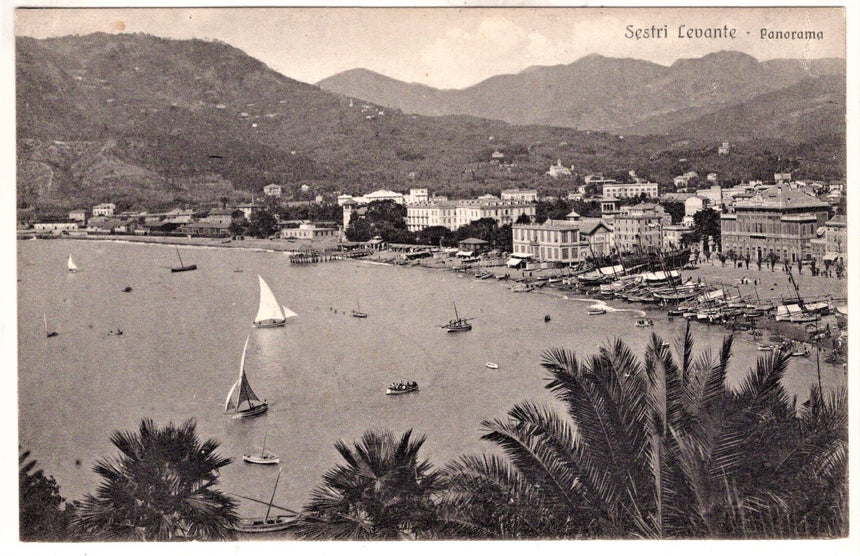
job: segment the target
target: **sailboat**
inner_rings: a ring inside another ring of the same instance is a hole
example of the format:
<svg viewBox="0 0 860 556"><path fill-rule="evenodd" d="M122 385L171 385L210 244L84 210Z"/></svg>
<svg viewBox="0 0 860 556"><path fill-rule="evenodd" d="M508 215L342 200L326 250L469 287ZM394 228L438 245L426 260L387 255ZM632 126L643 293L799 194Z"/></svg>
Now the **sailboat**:
<svg viewBox="0 0 860 556"><path fill-rule="evenodd" d="M196 264L187 265L183 264L178 248L176 248L177 255L179 259L180 266L176 267L171 267L171 272L181 272L194 270L198 269Z"/></svg>
<svg viewBox="0 0 860 556"><path fill-rule="evenodd" d="M360 308L360 305L357 301L357 304L356 309L352 310L352 315L353 317L362 318L367 318L367 315L368 316L366 312L362 312Z"/></svg>
<svg viewBox="0 0 860 556"><path fill-rule="evenodd" d="M272 453L266 451L266 447L267 433L266 434L259 454L243 454L243 460L248 463L266 465L279 464L279 457Z"/></svg>
<svg viewBox="0 0 860 556"><path fill-rule="evenodd" d="M271 498L267 506L267 511L264 518L242 518L238 524L232 528L236 531L246 533L259 533L279 531L283 530L289 527L297 514L285 508L281 508L292 513L290 515L282 514L269 518L273 504L274 498L281 473L280 467L276 479ZM259 502L258 500L250 499Z"/></svg>
<svg viewBox="0 0 860 556"><path fill-rule="evenodd" d="M71 254L70 252L67 262L68 271L71 272L75 272L79 271L77 266L74 262Z"/></svg>
<svg viewBox="0 0 860 556"><path fill-rule="evenodd" d="M264 328L284 326L287 319L292 318L298 315L285 306L280 305L269 287L262 277L258 275L260 290L260 298L258 312L253 322L253 326L259 328Z"/></svg>
<svg viewBox="0 0 860 556"><path fill-rule="evenodd" d="M455 315L455 319L451 320L446 324L440 326L445 329L450 333L468 331L472 329L472 325L468 321L473 319L460 318L456 308L456 304L454 304Z"/></svg>
<svg viewBox="0 0 860 556"><path fill-rule="evenodd" d="M261 401L251 388L245 373L245 361L247 348L250 336L248 336L244 346L240 366L239 378L233 385L228 394L225 405L225 413L234 410L235 414L234 419L259 415L267 411L268 405L266 401Z"/></svg>
<svg viewBox="0 0 860 556"><path fill-rule="evenodd" d="M46 314L43 314L44 320L44 326L46 337L49 338L57 336L59 334L55 331L50 331L49 333L47 322L47 318Z"/></svg>

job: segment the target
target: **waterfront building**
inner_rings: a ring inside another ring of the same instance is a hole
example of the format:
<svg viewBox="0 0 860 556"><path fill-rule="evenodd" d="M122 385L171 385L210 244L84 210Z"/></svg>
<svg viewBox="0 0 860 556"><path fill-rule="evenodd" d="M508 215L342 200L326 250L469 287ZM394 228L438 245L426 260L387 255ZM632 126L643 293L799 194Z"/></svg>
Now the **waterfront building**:
<svg viewBox="0 0 860 556"><path fill-rule="evenodd" d="M538 193L536 189L522 189L517 188L513 189L501 190L501 200L513 201L536 202L538 198Z"/></svg>
<svg viewBox="0 0 860 556"><path fill-rule="evenodd" d="M847 256L847 221L845 215L836 215L825 223L824 227L825 247L825 254L823 259L834 261L841 259L844 264Z"/></svg>
<svg viewBox="0 0 860 556"><path fill-rule="evenodd" d="M113 216L116 206L112 203L102 203L95 206L92 211L93 215L106 216Z"/></svg>
<svg viewBox="0 0 860 556"><path fill-rule="evenodd" d="M615 245L620 252L627 252L652 247L660 249L663 244L663 228L671 224L671 217L660 204L650 203L642 203L632 206L622 207L620 214L614 217L613 228Z"/></svg>
<svg viewBox="0 0 860 556"><path fill-rule="evenodd" d="M34 229L37 234L49 234L58 235L64 232L74 231L79 229L79 225L78 221L70 219L59 219L55 220L47 220L39 221L34 223Z"/></svg>
<svg viewBox="0 0 860 556"><path fill-rule="evenodd" d="M568 220L554 220L550 219L541 224L514 224L512 228L513 240L513 252L512 257L518 259L530 259L545 262L569 265L584 261L589 254L588 243L580 234L582 223Z"/></svg>
<svg viewBox="0 0 860 556"><path fill-rule="evenodd" d="M338 237L342 231L332 223L302 223L296 228L283 228L280 232L280 236L283 238L308 239L312 240L317 239L333 237Z"/></svg>
<svg viewBox="0 0 860 556"><path fill-rule="evenodd" d="M600 219L592 218L578 219L580 226L580 235L588 250L587 254L592 254L596 256L608 255L614 246L613 235L613 230L607 223Z"/></svg>
<svg viewBox="0 0 860 556"><path fill-rule="evenodd" d="M406 222L408 231L418 231L431 226L442 226L453 231L476 220L491 218L496 221L499 226L514 223L525 213L530 219L535 217L536 206L533 202L510 200L501 200L492 196L485 196L478 199L447 201L434 200L407 206Z"/></svg>
<svg viewBox="0 0 860 556"><path fill-rule="evenodd" d="M671 250L680 248L682 244L681 239L683 235L691 231L691 227L686 225L680 224L674 225L670 224L662 227L662 245L664 249Z"/></svg>
<svg viewBox="0 0 860 556"><path fill-rule="evenodd" d="M828 220L828 205L800 191L784 186L773 186L746 198L736 198L733 212L721 214L721 242L723 253L731 249L742 256L750 255L751 260L765 260L771 252L783 261L795 262L811 254L810 241L816 237L816 230Z"/></svg>
<svg viewBox="0 0 860 556"><path fill-rule="evenodd" d="M646 197L653 198L658 196L659 187L657 183L645 182L637 182L630 184L623 184L607 183L603 185L603 195L619 198L627 198L638 197L644 194Z"/></svg>

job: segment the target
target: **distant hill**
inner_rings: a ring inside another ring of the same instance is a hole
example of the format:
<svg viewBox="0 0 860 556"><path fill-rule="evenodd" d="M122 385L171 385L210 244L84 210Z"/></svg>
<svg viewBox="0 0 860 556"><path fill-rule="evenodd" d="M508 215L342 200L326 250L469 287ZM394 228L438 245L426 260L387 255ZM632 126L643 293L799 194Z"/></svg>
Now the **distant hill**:
<svg viewBox="0 0 860 556"><path fill-rule="evenodd" d="M591 130L648 134L665 132L680 124L804 81L830 78L833 74L845 79L845 61L841 59L757 61L749 55L732 51L722 51L699 58L682 59L667 67L645 61L589 55L568 65L530 67L517 74L496 76L462 90L440 90L418 84L407 84L364 69L352 70L332 76L317 83L323 89L421 115L461 114L497 119L516 125L553 125ZM816 99L810 99L810 110L814 111ZM723 138L735 140L739 138L730 133Z"/></svg>
<svg viewBox="0 0 860 556"><path fill-rule="evenodd" d="M20 36L16 41L17 189L18 207L63 210L112 201L122 210L224 202L259 195L266 183L284 184L286 194L300 200L339 192L362 193L381 188L429 187L436 194L471 196L519 186L536 187L547 193L564 194L577 180L559 182L544 175L554 161L576 166L576 174L635 168L639 175L667 182L675 173L704 164L719 165L727 180L768 175L791 159L796 176L814 167L818 179L844 176L844 136L835 135L800 145L780 140L762 140L734 146L731 159L711 159L717 144L673 128L670 135L647 137L576 130L559 126L514 126L502 121L466 116L426 117L406 114L376 102L355 100L283 76L228 44L196 40L170 40L142 34L95 34L40 40ZM580 88L591 103L610 92L619 75L659 76L667 69L633 60L615 61L618 74ZM489 99L496 81L490 80L474 94ZM547 69L533 68L531 79L549 80ZM604 119L614 121L618 108L606 105ZM581 60L582 67L601 64L600 58ZM495 150L506 155L500 164L491 157ZM311 185L309 194L300 191L303 184ZM521 95L508 86L512 99Z"/></svg>

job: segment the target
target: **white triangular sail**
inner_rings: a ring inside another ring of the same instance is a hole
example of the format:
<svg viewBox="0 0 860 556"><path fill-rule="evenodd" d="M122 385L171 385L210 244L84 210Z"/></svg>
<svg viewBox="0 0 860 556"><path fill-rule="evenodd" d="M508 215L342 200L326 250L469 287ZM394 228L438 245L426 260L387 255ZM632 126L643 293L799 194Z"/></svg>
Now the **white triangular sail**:
<svg viewBox="0 0 860 556"><path fill-rule="evenodd" d="M253 407L253 402L259 402L260 400L252 390L245 374L245 357L250 336L247 337L244 347L241 360L239 378L234 384L229 393L225 405L225 413L233 409L239 410L242 404L247 402L249 406Z"/></svg>
<svg viewBox="0 0 860 556"><path fill-rule="evenodd" d="M298 316L297 313L294 312L287 307L283 305L282 304L282 309L284 316L285 319L289 319Z"/></svg>
<svg viewBox="0 0 860 556"><path fill-rule="evenodd" d="M78 269L77 265L74 262L71 254L70 253L68 259L67 263L68 269L71 272L76 272Z"/></svg>
<svg viewBox="0 0 860 556"><path fill-rule="evenodd" d="M260 299L258 312L254 320L254 325L277 323L283 323L286 319L282 307L277 300L269 287L262 277L258 275L260 290Z"/></svg>

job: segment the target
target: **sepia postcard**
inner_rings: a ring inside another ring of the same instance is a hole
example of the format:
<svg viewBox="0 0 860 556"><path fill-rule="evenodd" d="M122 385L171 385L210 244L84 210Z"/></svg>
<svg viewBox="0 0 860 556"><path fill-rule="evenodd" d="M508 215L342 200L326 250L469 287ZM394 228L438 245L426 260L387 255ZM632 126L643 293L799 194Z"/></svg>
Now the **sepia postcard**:
<svg viewBox="0 0 860 556"><path fill-rule="evenodd" d="M35 2L4 5L3 38L8 65L5 118L9 220L2 343L7 364L8 477L17 457L18 484L9 483L4 542L15 553L109 554L118 549L143 553L150 541L184 552L395 550L440 550L656 551L810 549L843 554L857 545L856 485L849 481L849 439L856 434L857 382L848 352L853 206L848 182L857 177L856 9L826 4L747 6L579 6L567 4L277 5Z"/></svg>

